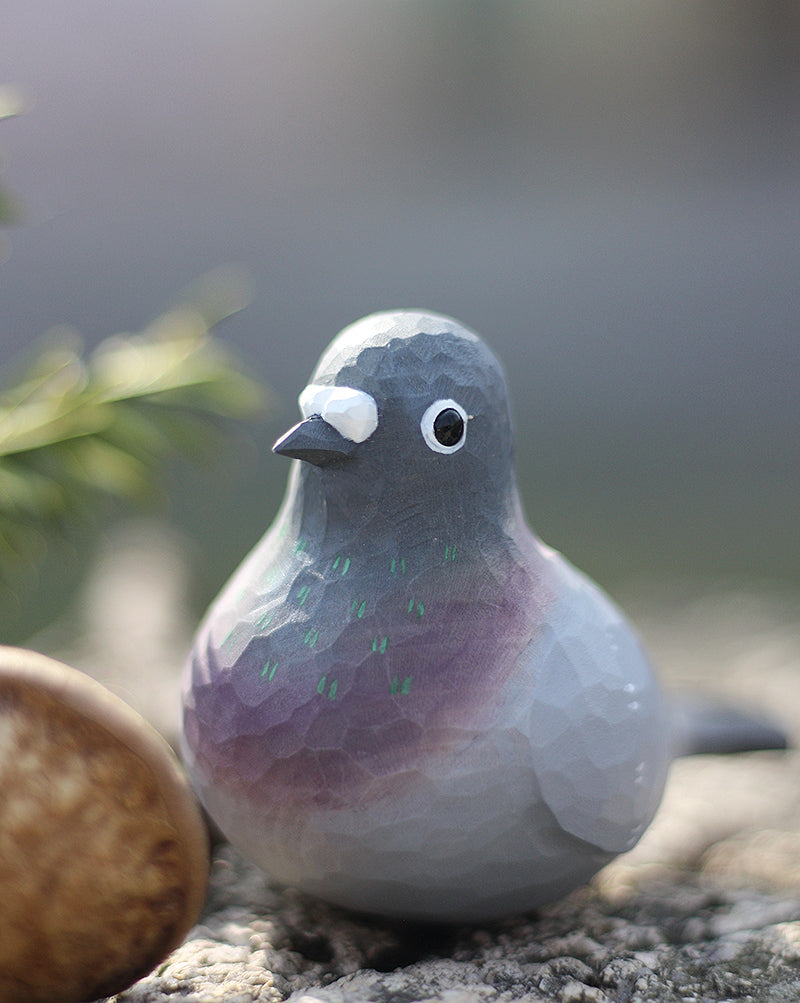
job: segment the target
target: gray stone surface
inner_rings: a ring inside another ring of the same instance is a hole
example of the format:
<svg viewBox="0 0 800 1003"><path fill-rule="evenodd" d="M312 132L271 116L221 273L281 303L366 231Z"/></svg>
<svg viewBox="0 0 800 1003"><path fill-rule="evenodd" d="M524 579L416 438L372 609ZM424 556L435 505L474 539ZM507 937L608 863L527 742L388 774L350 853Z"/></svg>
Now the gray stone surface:
<svg viewBox="0 0 800 1003"><path fill-rule="evenodd" d="M601 888L586 889L532 917L521 917L487 927L428 928L387 924L349 916L297 895L271 892L258 874L227 848L217 854L207 914L186 943L158 971L118 997L120 1003L163 1003L166 999L247 1001L291 999L295 1003L332 1003L440 1000L450 1003L516 1000L568 1001L794 999L800 995L800 892L769 892L741 888L698 871L671 871L621 895L608 895Z"/></svg>
<svg viewBox="0 0 800 1003"><path fill-rule="evenodd" d="M448 1003L515 1000L592 1001L786 1000L800 998L800 814L797 795L798 756L753 755L720 766L711 760L678 764L662 812L650 833L635 851L606 869L592 886L535 914L481 927L423 927L355 917L298 894L270 889L262 875L228 846L217 850L206 914L186 943L156 972L119 997L119 1003L162 1003L168 999L245 1001L290 999L295 1003L349 1003L438 1000ZM721 809L715 803L725 791L732 795Z"/></svg>
<svg viewBox="0 0 800 1003"><path fill-rule="evenodd" d="M768 1003L800 998L800 755L791 753L685 760L674 765L662 808L639 846L601 872L591 886L534 914L480 927L423 927L349 915L292 891L271 889L263 876L226 845L217 849L205 913L185 943L153 973L116 998L117 1003L292 1001L296 1003L412 1003L434 999L443 1003L490 1003L513 1000L605 1003L751 1000ZM676 684L697 686L776 717L796 740L800 732L800 614L796 595L708 591L699 596L677 585L619 597L638 623L664 677ZM106 564L91 589L110 603L110 581L120 583L119 560L128 570L123 589L128 609L143 609L129 598L162 574L161 594L177 604L165 621L163 604L153 604L154 625L136 621L147 642L138 649L153 660L114 677L114 687L139 708L157 704L176 692L174 659L187 619L179 610L180 560L133 557L118 546L119 561ZM117 653L96 616L78 641L57 652L108 679L111 665L130 665L130 651ZM141 552L142 538L128 538L131 546ZM146 580L137 582L137 567L144 570Z"/></svg>

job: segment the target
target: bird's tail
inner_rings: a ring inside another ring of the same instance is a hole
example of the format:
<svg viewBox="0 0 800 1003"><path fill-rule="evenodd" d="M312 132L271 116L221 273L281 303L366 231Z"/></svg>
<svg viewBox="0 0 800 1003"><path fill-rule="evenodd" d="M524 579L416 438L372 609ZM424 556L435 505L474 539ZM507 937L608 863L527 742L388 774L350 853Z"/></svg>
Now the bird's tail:
<svg viewBox="0 0 800 1003"><path fill-rule="evenodd" d="M677 757L701 754L725 754L764 750L786 750L789 744L786 734L775 724L763 718L717 703L693 697L673 698L672 710L673 755Z"/></svg>

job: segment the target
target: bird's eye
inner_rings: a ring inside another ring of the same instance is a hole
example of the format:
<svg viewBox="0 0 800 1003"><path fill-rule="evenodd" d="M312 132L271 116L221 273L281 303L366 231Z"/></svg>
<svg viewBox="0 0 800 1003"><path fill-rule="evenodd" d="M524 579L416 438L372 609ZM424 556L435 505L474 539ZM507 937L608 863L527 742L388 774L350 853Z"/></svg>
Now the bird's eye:
<svg viewBox="0 0 800 1003"><path fill-rule="evenodd" d="M438 414L434 421L433 428L434 436L440 444L447 447L456 445L463 438L464 426L464 421L459 412L452 408L446 408Z"/></svg>
<svg viewBox="0 0 800 1003"><path fill-rule="evenodd" d="M420 426L424 440L431 450L442 453L454 453L462 447L466 439L468 416L463 407L451 399L442 399L436 401L427 408L420 422Z"/></svg>

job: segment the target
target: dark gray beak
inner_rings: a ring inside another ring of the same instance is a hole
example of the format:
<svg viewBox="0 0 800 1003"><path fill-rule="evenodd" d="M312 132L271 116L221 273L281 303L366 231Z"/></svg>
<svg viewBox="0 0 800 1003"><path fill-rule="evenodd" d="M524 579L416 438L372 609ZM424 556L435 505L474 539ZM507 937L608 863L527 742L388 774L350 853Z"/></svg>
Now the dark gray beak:
<svg viewBox="0 0 800 1003"><path fill-rule="evenodd" d="M345 438L319 415L313 415L300 422L279 438L273 447L273 451L280 455L303 460L317 466L323 467L344 460L352 454L358 444Z"/></svg>

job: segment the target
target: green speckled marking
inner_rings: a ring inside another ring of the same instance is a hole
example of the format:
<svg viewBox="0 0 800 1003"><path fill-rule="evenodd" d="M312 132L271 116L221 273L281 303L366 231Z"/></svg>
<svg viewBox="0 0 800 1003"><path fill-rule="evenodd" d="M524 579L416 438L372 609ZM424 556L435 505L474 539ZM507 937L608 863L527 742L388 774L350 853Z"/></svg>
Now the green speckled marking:
<svg viewBox="0 0 800 1003"><path fill-rule="evenodd" d="M448 545L445 549L445 562L450 561L452 562L456 560L456 553L457 549L455 545Z"/></svg>
<svg viewBox="0 0 800 1003"><path fill-rule="evenodd" d="M309 647L313 648L317 642L319 635L319 630L314 630L314 628L310 628L306 634L304 638L303 643L308 645Z"/></svg>
<svg viewBox="0 0 800 1003"><path fill-rule="evenodd" d="M303 606L310 592L311 588L309 585L306 585L301 587L297 594L297 598L300 606Z"/></svg>
<svg viewBox="0 0 800 1003"><path fill-rule="evenodd" d="M405 678L401 684L399 677L395 676L390 683L390 692L393 696L399 693L402 695L409 695L412 681L411 676Z"/></svg>
<svg viewBox="0 0 800 1003"><path fill-rule="evenodd" d="M412 598L409 603L408 608L408 612L410 613L414 610L415 600Z"/></svg>
<svg viewBox="0 0 800 1003"><path fill-rule="evenodd" d="M338 554L333 563L333 570L337 569L341 561L341 556L339 555Z"/></svg>
<svg viewBox="0 0 800 1003"><path fill-rule="evenodd" d="M220 644L220 649L224 649L232 639L234 634L236 625L234 625L228 632Z"/></svg>
<svg viewBox="0 0 800 1003"><path fill-rule="evenodd" d="M425 608L424 603L418 602L413 598L409 601L408 609L408 613L413 613L416 606L416 610L418 618L422 618L425 612Z"/></svg>
<svg viewBox="0 0 800 1003"><path fill-rule="evenodd" d="M320 695L324 693L326 686L326 675L323 675L320 680L317 687L317 693Z"/></svg>
<svg viewBox="0 0 800 1003"><path fill-rule="evenodd" d="M267 681L271 681L275 674L277 667L277 661L272 665L269 660L268 659L261 673L261 679L266 677Z"/></svg>
<svg viewBox="0 0 800 1003"><path fill-rule="evenodd" d="M403 557L399 559L392 559L390 569L390 571L393 575L399 567L400 574L406 574L406 563Z"/></svg>
<svg viewBox="0 0 800 1003"><path fill-rule="evenodd" d="M348 557L346 557L343 564L341 572L342 576L346 575L350 567L351 563L351 559Z"/></svg>
<svg viewBox="0 0 800 1003"><path fill-rule="evenodd" d="M402 684L400 692L404 695L408 695L410 691L412 679L413 677L410 676L405 678Z"/></svg>
<svg viewBox="0 0 800 1003"><path fill-rule="evenodd" d="M274 616L274 611L270 611L257 620L255 626L260 630L265 629L271 622Z"/></svg>
<svg viewBox="0 0 800 1003"><path fill-rule="evenodd" d="M335 699L338 687L338 680L333 680L328 691L328 697L331 701Z"/></svg>
<svg viewBox="0 0 800 1003"><path fill-rule="evenodd" d="M294 552L296 555L301 553L305 551L307 545L307 541L304 538L300 537L297 541L294 548Z"/></svg>
<svg viewBox="0 0 800 1003"><path fill-rule="evenodd" d="M356 615L358 619L363 618L366 608L367 600L364 600L359 603L358 597L352 601L350 609L350 613Z"/></svg>
<svg viewBox="0 0 800 1003"><path fill-rule="evenodd" d="M372 645L372 651L377 653L384 654L388 645L388 637L384 636L380 638L376 635L373 640Z"/></svg>
<svg viewBox="0 0 800 1003"><path fill-rule="evenodd" d="M401 558L400 564L401 570L401 571L404 575L406 571L406 564L404 558Z"/></svg>

